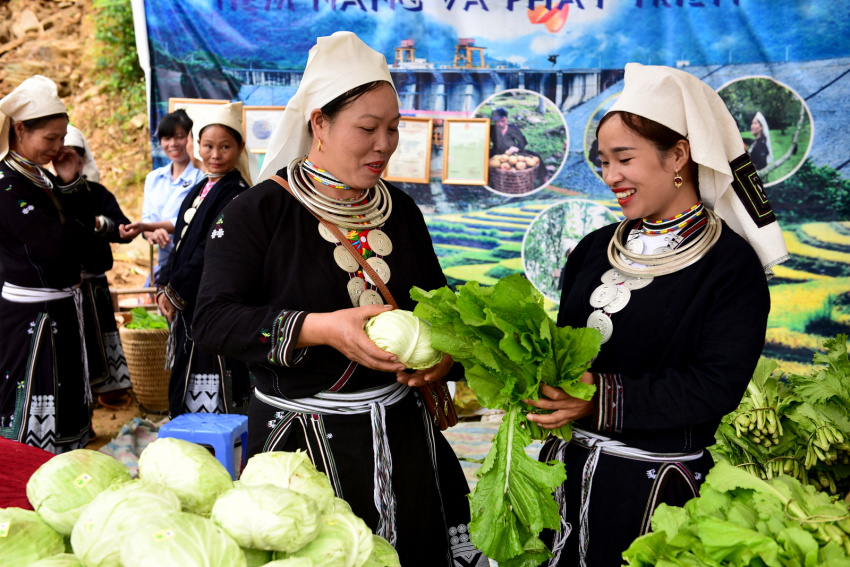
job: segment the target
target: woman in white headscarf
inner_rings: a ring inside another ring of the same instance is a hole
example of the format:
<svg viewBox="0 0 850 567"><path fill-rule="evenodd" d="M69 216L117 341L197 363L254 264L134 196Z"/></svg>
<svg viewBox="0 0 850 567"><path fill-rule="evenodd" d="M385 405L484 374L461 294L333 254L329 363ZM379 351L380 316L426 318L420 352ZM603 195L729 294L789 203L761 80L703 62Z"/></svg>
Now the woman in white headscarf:
<svg viewBox="0 0 850 567"><path fill-rule="evenodd" d="M101 405L109 407L128 406L132 400L127 391L131 386L126 360L115 319L108 281L104 272L92 273L83 269L81 286L84 300L86 347L88 355L91 389ZM77 128L69 124L64 146L77 152L77 171L85 179L96 221L95 232L98 238L95 244L102 263L107 270L112 268L113 260L111 243L129 243L133 238L122 238L117 227L129 222L113 194L100 183L100 174L85 135Z"/></svg>
<svg viewBox="0 0 850 567"><path fill-rule="evenodd" d="M108 268L97 252L96 220L83 177L78 174L76 153L63 145L69 120L53 81L39 75L28 79L0 101L0 223L0 263L3 283L0 312L3 340L0 355L0 435L58 453L86 446L90 437L90 410L91 398L85 342L81 340L83 312L79 286L81 269L101 273ZM42 166L52 162L56 176Z"/></svg>
<svg viewBox="0 0 850 567"><path fill-rule="evenodd" d="M750 129L753 139L744 140L749 142L748 151L753 163L758 171L763 170L766 166L774 161L769 127L764 116L761 112L757 112L751 122Z"/></svg>
<svg viewBox="0 0 850 567"><path fill-rule="evenodd" d="M206 172L206 178L191 189L181 205L175 227L174 250L156 276L158 306L171 323L169 342L169 358L173 364L169 387L169 414L174 417L183 413L228 413L243 410L250 394L247 371L244 363L205 353L197 349L191 333L201 276L204 270L204 253L209 241L220 237L224 216L222 212L226 205L250 186L247 154L242 134L242 102L213 106L194 119L192 134Z"/></svg>
<svg viewBox="0 0 850 567"><path fill-rule="evenodd" d="M651 514L660 503L680 506L695 495L713 463L708 451L721 418L739 405L763 349L770 302L766 280L772 266L788 258L781 232L739 134L737 125L714 90L694 76L678 69L627 64L623 93L596 129L604 179L620 204L625 220L588 234L573 250L566 263L558 325L597 327L604 337L601 349L582 381L596 386L596 395L586 402L557 389L542 385L540 401L530 403L553 413L529 415L529 419L549 429L575 421L573 441L566 443L550 437L541 453L541 460L561 459L567 466L567 480L559 493L563 530L554 536L552 566L621 566L623 553L634 539L648 530Z"/></svg>
<svg viewBox="0 0 850 567"><path fill-rule="evenodd" d="M421 212L411 198L380 178L398 142L399 103L384 56L368 47L352 32L340 32L319 39L311 50L301 83L277 126L257 186L225 208L220 233L209 242L194 331L200 348L247 360L256 384L249 411L248 453L306 450L317 467L327 473L335 490L374 531L394 544L404 565L451 566L461 564L484 567L489 561L468 542L468 487L454 453L425 410L415 386L447 376L453 364L450 356L428 369L408 374L395 356L376 347L362 330L367 319L390 309L355 259L311 210L337 228L379 273L401 308L412 309L411 286L434 289L446 284ZM289 185L292 195L278 181Z"/></svg>

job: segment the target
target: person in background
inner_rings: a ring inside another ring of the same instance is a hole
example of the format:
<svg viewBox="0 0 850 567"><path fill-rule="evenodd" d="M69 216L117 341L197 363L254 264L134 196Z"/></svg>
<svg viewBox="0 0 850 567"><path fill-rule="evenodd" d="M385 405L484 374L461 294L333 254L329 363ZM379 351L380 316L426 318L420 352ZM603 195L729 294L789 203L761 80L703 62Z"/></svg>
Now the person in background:
<svg viewBox="0 0 850 567"><path fill-rule="evenodd" d="M155 170L147 175L145 181L142 216L142 221L119 225L120 238L127 239L140 234L151 244L159 247L156 273L167 263L168 258L174 247L172 237L177 221L177 214L188 192L204 178L204 173L193 165L187 146L193 123L185 110L179 109L166 115L160 122L157 128L157 137L163 150L171 163ZM152 274L146 284L155 281L155 274Z"/></svg>
<svg viewBox="0 0 850 567"><path fill-rule="evenodd" d="M78 173L78 154L64 145L69 119L54 82L38 74L25 81L0 101L0 211L0 267L3 285L0 294L0 332L3 338L0 354L0 429L1 436L58 453L81 448L90 441L90 408L92 400L82 322L81 270L102 274L109 266L97 249L96 218L84 178ZM52 162L56 176L43 167Z"/></svg>
<svg viewBox="0 0 850 567"><path fill-rule="evenodd" d="M157 276L157 302L161 311L171 324L168 357L173 362L169 388L169 415L174 417L183 413L231 413L246 410L250 387L246 364L235 360L200 352L193 339L192 327L201 277L204 270L204 253L208 242L223 235L223 210L226 205L249 187L248 157L242 135L242 103L237 102L213 107L198 117L193 128L193 136L206 172L206 178L191 188L180 208L175 227L175 247Z"/></svg>
<svg viewBox="0 0 850 567"><path fill-rule="evenodd" d="M401 190L381 180L381 173L398 145L399 102L385 58L348 31L319 38L312 50L298 91L290 100L273 135L260 177L263 181L232 202L223 212L221 231L210 236L193 332L200 348L248 361L256 383L249 409L248 456L261 452L307 450L314 464L328 476L336 492L377 533L395 545L403 565L487 567L488 561L468 540L469 490L457 458L426 410L416 387L446 376L454 363L448 355L437 365L408 375L396 357L378 348L362 330L367 319L389 309L375 285L367 282L358 262L310 211L337 225L368 261L384 273L385 283L402 309L414 308L408 292L413 285L432 290L447 285L423 217L415 202ZM286 179L295 196L269 177L275 174Z"/></svg>
<svg viewBox="0 0 850 567"><path fill-rule="evenodd" d="M554 534L552 566L622 566L622 554L635 538L649 530L652 513L661 502L679 507L694 496L713 463L708 451L721 418L739 405L763 349L770 302L766 278L772 266L789 258L783 238L733 119L716 91L695 77L678 69L627 64L623 92L597 128L604 180L617 199L626 220L592 232L579 242L567 260L557 325L599 329L603 346L581 381L597 386L593 400L579 400L556 388L542 386L540 400L528 402L552 413L529 415L529 419L548 429L575 422L569 444L551 436L541 451L541 461L560 460L566 464L567 481L556 493L562 512L562 532Z"/></svg>
<svg viewBox="0 0 850 567"><path fill-rule="evenodd" d="M128 406L131 401L128 390L131 386L127 364L115 319L108 280L104 272L90 273L84 270L82 274L82 285L85 320L85 335L92 392L96 395L99 403L107 407ZM95 233L98 237L95 241L98 253L102 255L102 265L112 268L113 260L111 243L128 243L132 239L122 239L117 226L130 222L121 209L114 195L99 182L100 174L89 145L83 133L76 127L69 125L64 145L77 153L77 171L84 179L89 192L96 224Z"/></svg>
<svg viewBox="0 0 850 567"><path fill-rule="evenodd" d="M762 170L774 161L769 127L764 116L761 112L756 112L750 126L750 131L753 137L744 139L745 143L748 143L747 149L753 163L758 171ZM767 181L766 176L762 176L762 182Z"/></svg>
<svg viewBox="0 0 850 567"><path fill-rule="evenodd" d="M536 157L538 161L536 178L538 186L544 184L547 178L547 173L540 155L527 149L527 140L519 127L508 122L508 112L505 108L499 107L492 111L491 116L492 121L490 135L491 144L490 157L500 154L511 155L520 155Z"/></svg>

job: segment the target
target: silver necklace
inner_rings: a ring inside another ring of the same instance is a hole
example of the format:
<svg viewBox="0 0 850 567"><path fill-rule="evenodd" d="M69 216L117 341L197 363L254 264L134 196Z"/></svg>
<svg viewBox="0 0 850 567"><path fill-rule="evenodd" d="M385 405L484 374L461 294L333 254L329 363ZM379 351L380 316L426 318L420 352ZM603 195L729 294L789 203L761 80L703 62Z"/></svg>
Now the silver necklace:
<svg viewBox="0 0 850 567"><path fill-rule="evenodd" d="M9 151L5 161L10 168L23 175L40 188L48 190L53 189L53 183L43 173L38 165L25 159L14 151ZM30 170L34 169L36 173Z"/></svg>

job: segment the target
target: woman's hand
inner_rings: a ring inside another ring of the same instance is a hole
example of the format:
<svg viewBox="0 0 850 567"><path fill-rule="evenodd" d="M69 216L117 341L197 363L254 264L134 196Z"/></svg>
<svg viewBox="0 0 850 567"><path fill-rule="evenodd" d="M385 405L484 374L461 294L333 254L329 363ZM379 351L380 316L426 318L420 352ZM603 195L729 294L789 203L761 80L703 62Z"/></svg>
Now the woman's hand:
<svg viewBox="0 0 850 567"><path fill-rule="evenodd" d="M344 309L328 313L311 313L306 316L296 345L297 348L320 345L330 346L339 351L350 360L371 369L387 372L398 373L404 370L404 365L398 361L396 356L377 347L365 333L364 326L368 319L393 308L388 305L372 305L361 307Z"/></svg>
<svg viewBox="0 0 850 567"><path fill-rule="evenodd" d="M548 414L528 414L528 420L538 424L545 429L556 429L591 414L594 408L594 402L584 400L571 396L559 388L541 384L541 396L536 402L532 400L523 400L528 404L541 409L554 410ZM581 381L587 384L594 384L595 380L591 373L586 372L580 377Z"/></svg>
<svg viewBox="0 0 850 567"><path fill-rule="evenodd" d="M161 293L157 298L157 303L160 310L170 324L172 322L177 310L165 293Z"/></svg>
<svg viewBox="0 0 850 567"><path fill-rule="evenodd" d="M424 385L428 382L438 381L448 373L454 363L450 355L444 354L441 361L436 365L427 369L423 369L410 373L404 371L397 373L397 381L412 387L419 387Z"/></svg>
<svg viewBox="0 0 850 567"><path fill-rule="evenodd" d="M128 239L133 238L147 229L147 224L140 222L136 222L128 224L120 224L118 227L120 235L122 239Z"/></svg>
<svg viewBox="0 0 850 567"><path fill-rule="evenodd" d="M519 148L515 146L510 146L505 152L506 155L511 155L517 153L519 150Z"/></svg>
<svg viewBox="0 0 850 567"><path fill-rule="evenodd" d="M53 167L57 174L64 184L68 184L75 180L79 175L78 170L78 156L75 151L68 147L64 147L57 156L52 161Z"/></svg>
<svg viewBox="0 0 850 567"><path fill-rule="evenodd" d="M155 230L143 233L145 238L151 245L157 245L161 248L166 247L171 242L171 238L168 232L165 228L156 228Z"/></svg>

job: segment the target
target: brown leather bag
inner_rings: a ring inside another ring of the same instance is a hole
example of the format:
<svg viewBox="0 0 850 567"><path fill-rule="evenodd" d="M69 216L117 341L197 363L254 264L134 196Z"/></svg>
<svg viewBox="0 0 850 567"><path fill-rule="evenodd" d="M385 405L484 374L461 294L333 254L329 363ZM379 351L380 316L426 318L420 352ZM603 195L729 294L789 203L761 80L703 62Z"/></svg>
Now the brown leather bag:
<svg viewBox="0 0 850 567"><path fill-rule="evenodd" d="M430 382L420 387L420 394L427 410L431 416L434 425L444 430L457 424L458 418L452 397L445 380L441 379L436 382ZM356 250L351 243L342 233L337 226L325 220L313 213L316 217L354 257L379 289L385 301L394 307L399 308L397 303L386 285L376 272ZM292 194L288 182L280 176L275 175L270 177Z"/></svg>

